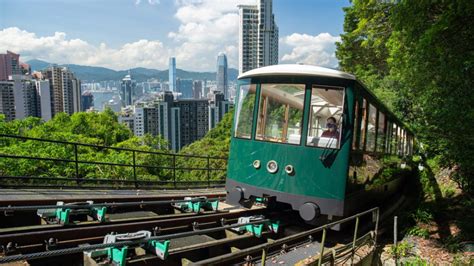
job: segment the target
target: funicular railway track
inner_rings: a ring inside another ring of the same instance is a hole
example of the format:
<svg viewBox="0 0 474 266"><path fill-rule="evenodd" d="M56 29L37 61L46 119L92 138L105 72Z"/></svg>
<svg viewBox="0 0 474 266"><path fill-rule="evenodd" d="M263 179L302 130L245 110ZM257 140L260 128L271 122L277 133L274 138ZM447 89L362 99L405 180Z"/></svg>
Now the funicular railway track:
<svg viewBox="0 0 474 266"><path fill-rule="evenodd" d="M270 256L280 258L287 263L301 261L301 254L289 255L291 250L306 249L317 259L317 254L324 254L323 261L343 261L354 256L355 250L364 245L373 246L378 230L370 230L374 225L374 217L379 215L377 209L372 209L356 216L361 218L359 222L354 221L359 218L349 217L349 228L356 226L356 238L350 235L353 230L349 229L344 233L330 231L331 224L316 228L294 218L296 214L289 210L278 209L269 210L261 206L251 209L233 208L221 202L218 211L200 209L199 213L177 211L165 213L150 217L137 217L130 206L156 211L170 208L170 203L177 204L187 202L182 197L172 200L108 203L99 203L91 206L114 206L125 211L117 217L101 223L97 221L80 221L68 224L49 224L4 228L0 228L0 244L3 248L3 258L0 254L0 264L13 261L26 261L32 265L95 265L112 261L103 258L105 250L112 247L120 252L122 247L128 243L130 248L126 261L126 265L180 265L189 263L206 264L261 263L265 259L271 266ZM145 245L123 241L104 245L104 238L113 232L116 236L125 233L133 233L144 230L151 232L149 236L136 241L170 241L167 258L162 258L149 252ZM11 206L0 208L1 213L17 214L46 206ZM258 227L250 227L251 230L242 230L246 221L264 226L258 236L253 230ZM259 220L239 220L240 217L263 215ZM275 233L270 225L277 221L280 227ZM102 257L92 259L98 252L102 252ZM333 257L334 251L341 254ZM66 205L74 209L74 205ZM235 228L239 228L240 232L236 232ZM350 243L354 238L354 246ZM214 198L207 198L210 202ZM55 205L50 207L59 208Z"/></svg>
<svg viewBox="0 0 474 266"><path fill-rule="evenodd" d="M106 235L111 233L118 234L130 233L145 230L154 235L165 235L190 232L197 230L215 229L217 233L224 226L237 222L239 218L269 213L263 208L240 209L227 206L221 201L226 198L208 198L196 197L184 200L182 196L180 200L174 195L172 200L119 202L109 203L94 203L85 206L89 209L101 207L113 208L124 212L107 215L107 219L102 221L77 221L71 216L70 220L48 224L44 220L41 224L25 226L16 226L5 228L0 228L0 244L4 257L0 259L0 263L11 261L12 256L25 256L29 254L77 247L85 244L90 245L99 244L103 242ZM170 255L193 252L197 248L218 246L227 243L243 242L252 236L250 235L227 237L225 233L219 233L214 240L207 236L195 243L189 240L170 250ZM82 210L85 204L75 204L70 205L39 205L1 206L0 211L10 217L21 213L36 212L40 210L51 209L55 211L67 209L71 211ZM206 209L204 203L194 210L189 209L203 200L208 205ZM63 255L55 258L55 264L69 258ZM152 211L163 214L155 215L142 215ZM208 208L212 202L219 202L214 206L218 209ZM136 209L145 209L150 211L137 213ZM221 192L214 195L222 196ZM174 242L171 246L177 246ZM43 260L36 260L37 263Z"/></svg>

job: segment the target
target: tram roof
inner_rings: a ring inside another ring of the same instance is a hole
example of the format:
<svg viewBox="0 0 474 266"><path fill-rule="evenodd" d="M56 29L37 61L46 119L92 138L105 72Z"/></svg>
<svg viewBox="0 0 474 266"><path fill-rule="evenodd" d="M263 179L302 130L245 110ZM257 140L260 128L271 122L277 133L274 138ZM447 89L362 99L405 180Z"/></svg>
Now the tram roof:
<svg viewBox="0 0 474 266"><path fill-rule="evenodd" d="M336 70L318 66L297 64L281 64L279 65L273 65L259 68L251 70L239 75L238 79L245 78L257 77L266 76L279 76L283 75L298 76L308 76L331 77L344 79L355 80L355 76L348 73Z"/></svg>

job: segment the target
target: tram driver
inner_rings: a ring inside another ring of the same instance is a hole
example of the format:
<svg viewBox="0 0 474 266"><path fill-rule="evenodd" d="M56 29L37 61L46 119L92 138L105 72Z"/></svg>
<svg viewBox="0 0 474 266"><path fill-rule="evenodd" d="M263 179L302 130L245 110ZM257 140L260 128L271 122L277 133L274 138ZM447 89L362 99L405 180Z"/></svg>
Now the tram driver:
<svg viewBox="0 0 474 266"><path fill-rule="evenodd" d="M319 147L332 148L337 148L338 141L340 133L339 132L336 118L332 117L327 118L326 130L322 133L319 139L318 144Z"/></svg>

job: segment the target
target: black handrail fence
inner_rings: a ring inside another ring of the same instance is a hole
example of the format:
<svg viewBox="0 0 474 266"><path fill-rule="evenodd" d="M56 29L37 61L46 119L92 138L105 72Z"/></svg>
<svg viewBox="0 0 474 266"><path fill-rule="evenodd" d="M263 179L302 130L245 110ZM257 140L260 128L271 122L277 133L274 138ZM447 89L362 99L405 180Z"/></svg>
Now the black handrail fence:
<svg viewBox="0 0 474 266"><path fill-rule="evenodd" d="M66 188L99 188L130 189L197 188L222 186L225 181L227 158L221 157L198 155L192 155L126 148L37 138L5 134L0 134L0 187L43 187ZM26 154L14 154L16 150L8 148L16 145L24 145L21 150ZM40 149L44 153L49 152L48 156L37 156Z"/></svg>

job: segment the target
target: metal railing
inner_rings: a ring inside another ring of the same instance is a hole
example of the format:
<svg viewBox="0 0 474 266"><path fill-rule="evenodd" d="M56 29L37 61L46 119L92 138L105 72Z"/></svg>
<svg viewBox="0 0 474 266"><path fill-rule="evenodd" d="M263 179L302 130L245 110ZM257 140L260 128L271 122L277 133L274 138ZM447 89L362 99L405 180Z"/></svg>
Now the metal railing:
<svg viewBox="0 0 474 266"><path fill-rule="evenodd" d="M28 137L15 135L0 134L0 187L92 188L132 188L139 189L174 188L193 188L222 186L225 181L227 158L211 156L178 154L90 144ZM30 149L24 154L16 154L9 148L15 145L24 145L20 150ZM52 152L51 156L38 156L36 149ZM89 157L104 158L101 160L93 159Z"/></svg>
<svg viewBox="0 0 474 266"><path fill-rule="evenodd" d="M283 247L289 248L290 245L297 246L304 244L313 243L315 234L322 231L321 241L319 242L320 248L319 254L315 254L314 261L309 265L322 265L323 263L342 264L336 261L341 258L346 260L350 259L352 265L358 247L365 244L370 244L373 248L376 245L379 222L379 207L373 208L343 219L323 225L319 227L295 234L266 243L258 245L245 249L193 263L193 265L223 265L235 263L251 257L251 262L257 262L260 260L261 265L264 265L269 253L277 253L281 251ZM330 248L328 253L325 248L326 240L326 235L329 228L349 222L355 220L353 239L352 242L334 248ZM360 232L359 223L360 217L371 214L374 225L374 229L360 237L357 236Z"/></svg>

